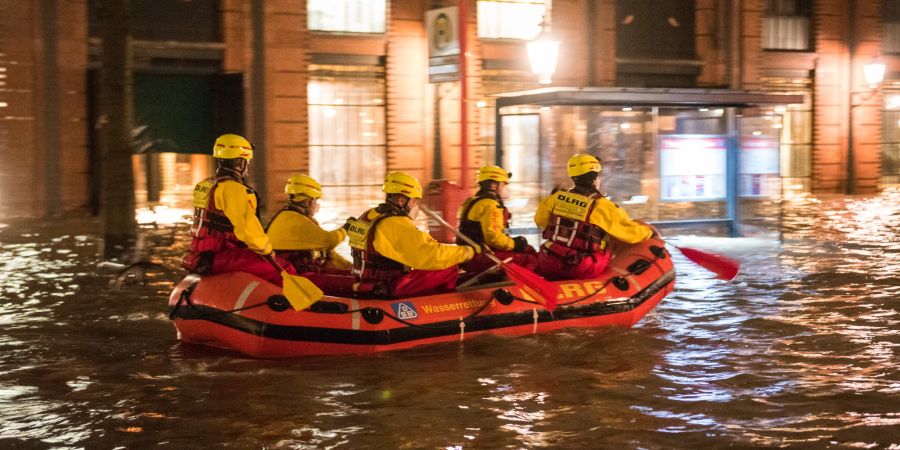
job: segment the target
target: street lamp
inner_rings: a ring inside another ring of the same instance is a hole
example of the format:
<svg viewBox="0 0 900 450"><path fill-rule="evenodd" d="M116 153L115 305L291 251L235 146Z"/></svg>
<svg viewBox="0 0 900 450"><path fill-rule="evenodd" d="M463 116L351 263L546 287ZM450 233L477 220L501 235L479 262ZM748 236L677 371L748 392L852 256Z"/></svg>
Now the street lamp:
<svg viewBox="0 0 900 450"><path fill-rule="evenodd" d="M875 89L881 84L884 78L886 69L885 64L878 62L873 62L865 65L863 68L865 79L870 88Z"/></svg>
<svg viewBox="0 0 900 450"><path fill-rule="evenodd" d="M552 81L552 76L555 72L557 64L560 42L552 38L550 18L551 1L547 0L541 25L541 31L535 39L527 43L526 47L532 70L538 77L539 84L550 84Z"/></svg>

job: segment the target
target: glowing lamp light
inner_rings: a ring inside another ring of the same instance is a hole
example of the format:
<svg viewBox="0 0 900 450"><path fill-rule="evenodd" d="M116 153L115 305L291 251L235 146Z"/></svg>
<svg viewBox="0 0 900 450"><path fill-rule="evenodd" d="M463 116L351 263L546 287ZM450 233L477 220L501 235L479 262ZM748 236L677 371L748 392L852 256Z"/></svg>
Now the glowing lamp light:
<svg viewBox="0 0 900 450"><path fill-rule="evenodd" d="M560 42L551 39L545 29L536 39L526 44L527 51L532 70L538 77L539 84L551 84L552 76L555 72L557 64Z"/></svg>
<svg viewBox="0 0 900 450"><path fill-rule="evenodd" d="M865 65L863 68L865 80L870 87L874 88L881 84L884 79L886 68L885 64L881 63L871 63Z"/></svg>

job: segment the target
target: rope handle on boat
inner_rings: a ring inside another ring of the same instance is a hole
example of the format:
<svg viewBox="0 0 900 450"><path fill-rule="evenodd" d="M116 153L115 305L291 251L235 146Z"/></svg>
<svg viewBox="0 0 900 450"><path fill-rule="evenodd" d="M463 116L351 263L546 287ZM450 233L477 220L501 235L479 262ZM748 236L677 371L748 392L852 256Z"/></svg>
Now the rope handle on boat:
<svg viewBox="0 0 900 450"><path fill-rule="evenodd" d="M619 279L638 273L642 273L650 264L654 264L659 260L665 258L668 252L663 248L654 246L650 249L654 255L654 259L639 258L634 262L645 261L648 266L642 266L629 271L625 274L609 278L593 292L581 297L565 303L558 303L557 306L570 306L585 301L602 292L610 283L614 283ZM505 290L501 290L510 299L536 305L540 305L538 302L513 295Z"/></svg>
<svg viewBox="0 0 900 450"><path fill-rule="evenodd" d="M192 303L190 298L197 283L193 283L182 291L176 304L170 309L169 317L170 321L175 319L176 310L183 304L185 304L197 312L203 312ZM232 313L255 308L265 305L269 305L274 310L280 306L273 299L274 295L265 301L229 310L207 312L207 314L211 316Z"/></svg>
<svg viewBox="0 0 900 450"><path fill-rule="evenodd" d="M332 311L316 311L314 306L319 303L314 303L309 312L332 314L344 314L361 313L366 321L374 324L381 323L379 315L387 317L397 322L414 328L427 329L436 329L445 328L450 325L418 324L400 318L383 308L370 306L361 308ZM558 306L570 306L587 300L603 291L613 281L646 270L647 266L666 257L667 251L663 248L654 246L651 250L655 257L651 259L640 258L636 261L645 261L648 265L643 265L627 272L627 274L609 278L595 291L580 298L564 303L559 303ZM484 311L493 299L504 305L510 305L513 300L535 305L540 305L538 302L513 295L508 290L498 289L491 293L491 298L475 311L466 316L459 319L462 323ZM264 301L239 308L207 313L211 315L228 314L268 305L273 311L280 312L287 310L289 306L287 299L277 295L273 295ZM182 292L177 303L173 307L170 312L169 319L174 319L176 309L184 302L196 311L201 311L189 300L195 285L191 285ZM372 315L371 319L367 315Z"/></svg>

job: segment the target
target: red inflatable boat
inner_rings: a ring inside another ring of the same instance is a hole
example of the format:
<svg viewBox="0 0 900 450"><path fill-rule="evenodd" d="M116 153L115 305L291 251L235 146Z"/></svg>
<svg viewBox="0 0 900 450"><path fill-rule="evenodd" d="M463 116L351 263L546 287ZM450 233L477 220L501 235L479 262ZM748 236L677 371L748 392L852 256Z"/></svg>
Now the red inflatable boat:
<svg viewBox="0 0 900 450"><path fill-rule="evenodd" d="M675 273L671 258L660 240L652 239L635 245L612 244L613 258L603 276L592 280L570 280L556 282L561 290L557 308L551 313L532 301L516 286L508 282L477 286L469 289L420 297L388 300L347 298L326 296L307 310L297 311L289 308L280 288L250 274L239 272L203 277L190 275L180 282L169 298L170 314L181 341L235 350L252 357L268 358L334 354L359 354L407 348L421 345L467 339L485 333L520 335L551 331L568 327L629 327L637 322L674 288Z"/></svg>

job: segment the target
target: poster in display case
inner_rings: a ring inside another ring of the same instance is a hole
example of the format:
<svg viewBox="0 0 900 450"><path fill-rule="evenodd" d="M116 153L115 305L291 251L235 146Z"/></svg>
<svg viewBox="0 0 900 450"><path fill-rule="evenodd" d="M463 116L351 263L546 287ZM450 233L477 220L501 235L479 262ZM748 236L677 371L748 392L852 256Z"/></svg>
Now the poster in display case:
<svg viewBox="0 0 900 450"><path fill-rule="evenodd" d="M739 155L740 181L740 196L745 197L774 197L780 194L780 146L777 138L762 136L760 137L744 138L741 143L741 147Z"/></svg>
<svg viewBox="0 0 900 450"><path fill-rule="evenodd" d="M674 134L660 136L660 200L665 201L711 201L726 199L727 136Z"/></svg>

